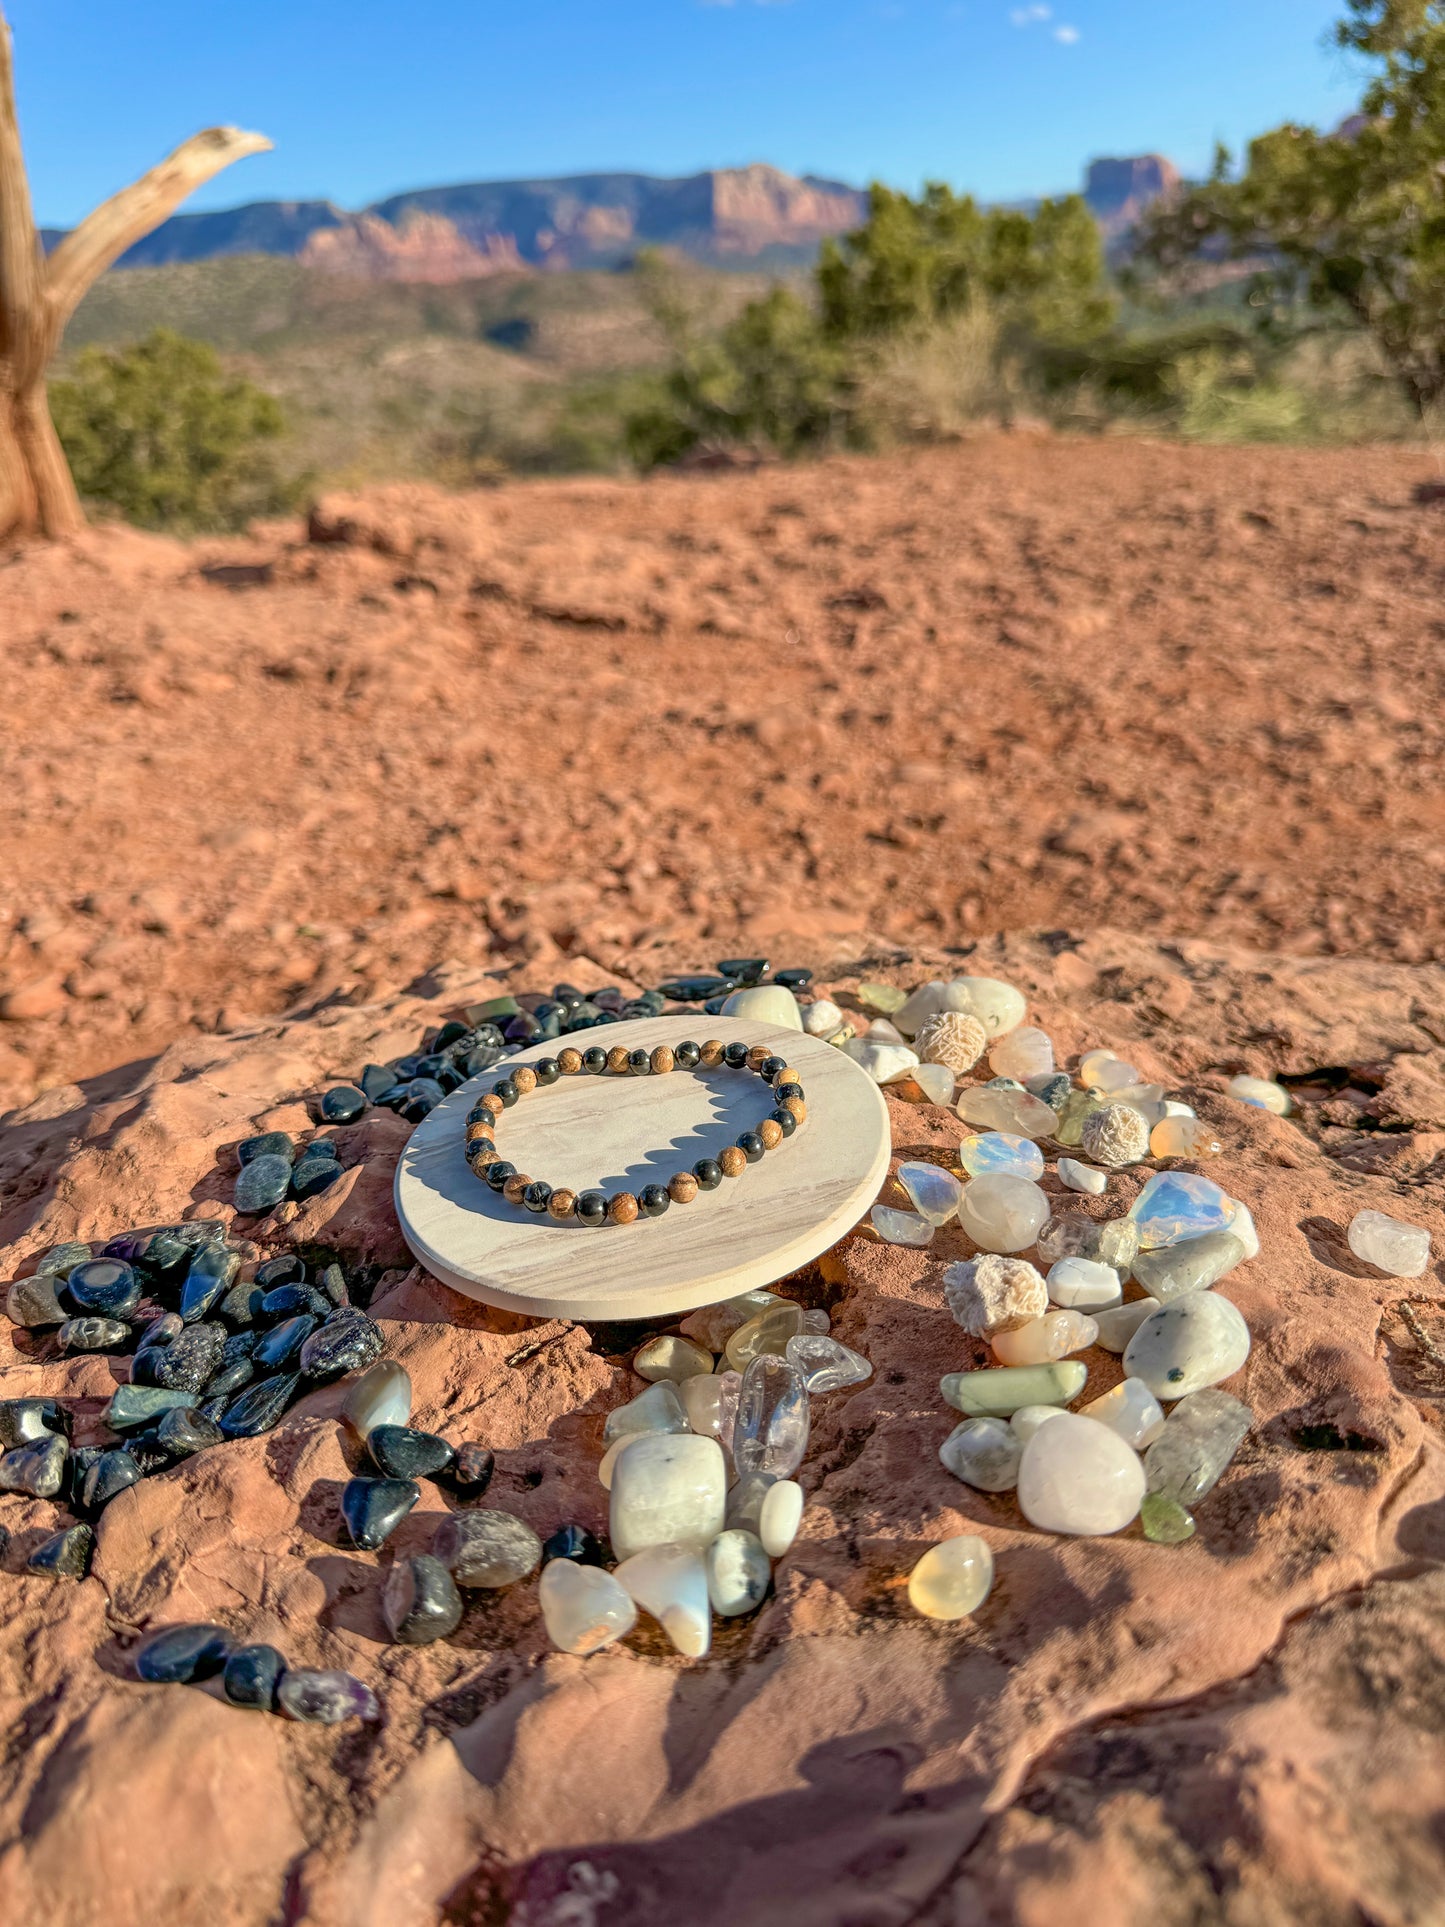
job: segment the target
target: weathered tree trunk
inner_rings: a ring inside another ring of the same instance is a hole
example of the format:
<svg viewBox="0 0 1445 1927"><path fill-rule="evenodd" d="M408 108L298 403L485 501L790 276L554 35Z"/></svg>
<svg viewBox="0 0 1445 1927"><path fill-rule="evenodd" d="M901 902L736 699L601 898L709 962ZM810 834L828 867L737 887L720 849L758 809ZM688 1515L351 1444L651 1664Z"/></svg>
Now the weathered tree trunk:
<svg viewBox="0 0 1445 1927"><path fill-rule="evenodd" d="M271 148L266 137L228 127L212 128L192 137L156 167L96 209L45 260L35 229L15 103L11 41L4 15L0 11L0 538L37 533L54 539L72 535L83 525L83 512L49 413L44 378L67 320L90 285L124 251L163 220L191 192L233 161Z"/></svg>

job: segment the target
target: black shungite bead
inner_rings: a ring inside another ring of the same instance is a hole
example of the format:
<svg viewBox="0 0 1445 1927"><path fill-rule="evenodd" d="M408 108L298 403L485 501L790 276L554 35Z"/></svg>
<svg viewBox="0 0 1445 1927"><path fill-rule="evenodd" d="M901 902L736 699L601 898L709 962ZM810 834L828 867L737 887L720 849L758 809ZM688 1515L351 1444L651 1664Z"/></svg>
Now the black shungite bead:
<svg viewBox="0 0 1445 1927"><path fill-rule="evenodd" d="M584 1565L604 1566L607 1554L599 1541L587 1528L575 1523L563 1525L543 1543L542 1560L544 1565L552 1559L560 1558Z"/></svg>
<svg viewBox="0 0 1445 1927"><path fill-rule="evenodd" d="M237 1154L240 1165L244 1167L259 1158L265 1156L280 1156L290 1163L295 1155L291 1137L285 1132L276 1131L261 1134L242 1140L237 1146Z"/></svg>
<svg viewBox="0 0 1445 1927"><path fill-rule="evenodd" d="M255 1369L262 1372L278 1371L293 1366L305 1341L317 1328L318 1320L310 1313L292 1317L265 1332L254 1348L252 1359Z"/></svg>
<svg viewBox="0 0 1445 1927"><path fill-rule="evenodd" d="M286 1666L283 1655L274 1647L260 1643L234 1648L225 1662L223 1684L227 1700L236 1705L270 1712L274 1707L277 1683Z"/></svg>
<svg viewBox="0 0 1445 1927"><path fill-rule="evenodd" d="M527 1186L523 1194L523 1204L528 1211L538 1215L546 1213L553 1188L547 1181L537 1180Z"/></svg>
<svg viewBox="0 0 1445 1927"><path fill-rule="evenodd" d="M218 1323L203 1321L187 1326L168 1345L156 1346L138 1354L132 1366L132 1382L200 1394L220 1367L227 1338L224 1328Z"/></svg>
<svg viewBox="0 0 1445 1927"><path fill-rule="evenodd" d="M651 1217L660 1217L668 1208L671 1201L669 1191L661 1184L651 1184L644 1187L638 1195L639 1208L644 1215Z"/></svg>
<svg viewBox="0 0 1445 1927"><path fill-rule="evenodd" d="M700 1061L700 1046L694 1040L685 1040L674 1047L674 1057L677 1067L686 1070L695 1069Z"/></svg>
<svg viewBox="0 0 1445 1927"><path fill-rule="evenodd" d="M397 1479L431 1478L451 1466L456 1456L454 1449L445 1439L429 1432L403 1425L385 1424L373 1428L366 1438L367 1451L380 1472L387 1477Z"/></svg>
<svg viewBox="0 0 1445 1927"><path fill-rule="evenodd" d="M457 1450L455 1460L445 1476L445 1483L463 1499L475 1499L482 1496L491 1482L495 1468L495 1456L492 1450L476 1442L465 1442Z"/></svg>
<svg viewBox="0 0 1445 1927"><path fill-rule="evenodd" d="M299 1363L304 1377L320 1380L363 1369L378 1358L384 1348L384 1338L380 1328L365 1313L354 1307L337 1308L327 1321L307 1337L301 1349Z"/></svg>
<svg viewBox="0 0 1445 1927"><path fill-rule="evenodd" d="M498 1098L506 1108L514 1107L520 1096L515 1082L509 1077L505 1077L492 1084L492 1094Z"/></svg>
<svg viewBox="0 0 1445 1927"><path fill-rule="evenodd" d="M722 1176L721 1166L715 1159L704 1157L696 1162L692 1169L702 1190L714 1190L721 1184Z"/></svg>
<svg viewBox="0 0 1445 1927"><path fill-rule="evenodd" d="M287 1253L267 1260L257 1267L253 1281L264 1292L269 1292L284 1285L304 1282L306 1273L304 1263L300 1257L293 1253Z"/></svg>
<svg viewBox="0 0 1445 1927"><path fill-rule="evenodd" d="M56 1533L36 1547L27 1560L27 1571L59 1578L84 1578L88 1572L94 1541L93 1529L87 1524L76 1524Z"/></svg>
<svg viewBox="0 0 1445 1927"><path fill-rule="evenodd" d="M354 1086L342 1085L328 1090L321 1099L320 1108L322 1117L332 1123L349 1124L359 1118L368 1107L368 1100L364 1092Z"/></svg>
<svg viewBox="0 0 1445 1927"><path fill-rule="evenodd" d="M377 1549L420 1500L420 1489L413 1481L402 1478L377 1478L355 1477L348 1481L341 1494L341 1513L352 1542L359 1548L369 1550Z"/></svg>
<svg viewBox="0 0 1445 1927"><path fill-rule="evenodd" d="M780 1103L787 1099L804 1097L803 1087L794 1081L788 1081L774 1086L774 1094Z"/></svg>
<svg viewBox="0 0 1445 1927"><path fill-rule="evenodd" d="M172 1460L178 1460L222 1442L223 1435L217 1425L192 1408L177 1408L167 1413L157 1428L156 1438Z"/></svg>
<svg viewBox="0 0 1445 1927"><path fill-rule="evenodd" d="M791 968L774 972L772 982L794 991L804 988L812 981L814 973L810 968Z"/></svg>
<svg viewBox="0 0 1445 1927"><path fill-rule="evenodd" d="M793 1113L780 1106L769 1113L771 1119L778 1124L785 1137L791 1136L797 1128L797 1120Z"/></svg>
<svg viewBox="0 0 1445 1927"><path fill-rule="evenodd" d="M722 960L718 963L717 968L720 974L740 985L753 985L759 983L768 971L768 960L764 958Z"/></svg>
<svg viewBox="0 0 1445 1927"><path fill-rule="evenodd" d="M601 1074L606 1070L607 1054L606 1050L598 1046L588 1048L583 1054L583 1065L585 1070L592 1074Z"/></svg>
<svg viewBox="0 0 1445 1927"><path fill-rule="evenodd" d="M229 1403L217 1421L226 1439L256 1436L270 1430L277 1424L295 1395L300 1382L300 1374L292 1372L262 1378L251 1384Z"/></svg>
<svg viewBox="0 0 1445 1927"><path fill-rule="evenodd" d="M398 1081L392 1067L368 1063L363 1069L358 1081L359 1087L368 1100L375 1102Z"/></svg>
<svg viewBox="0 0 1445 1927"><path fill-rule="evenodd" d="M579 1193L575 1209L576 1216L582 1224L594 1227L602 1225L606 1221L607 1203L606 1193L596 1188Z"/></svg>
<svg viewBox="0 0 1445 1927"><path fill-rule="evenodd" d="M396 1560L382 1588L382 1613L395 1641L411 1645L426 1644L449 1635L459 1625L464 1607L460 1592L448 1568L434 1554L424 1553Z"/></svg>
<svg viewBox="0 0 1445 1927"><path fill-rule="evenodd" d="M749 1163L759 1162L766 1152L762 1138L755 1131L744 1131L736 1140L737 1145L743 1152Z"/></svg>
<svg viewBox="0 0 1445 1927"><path fill-rule="evenodd" d="M151 1683L189 1683L206 1679L222 1672L233 1649L233 1636L224 1629L213 1625L191 1624L168 1627L148 1638L137 1651L134 1664L137 1677Z"/></svg>
<svg viewBox="0 0 1445 1927"><path fill-rule="evenodd" d="M557 1082L561 1074L559 1066L556 1059L548 1057L536 1061L532 1067L539 1086L548 1086Z"/></svg>
<svg viewBox="0 0 1445 1927"><path fill-rule="evenodd" d="M240 1267L240 1254L217 1243L200 1246L192 1258L180 1296L179 1311L184 1322L192 1323L206 1318L230 1288Z"/></svg>
<svg viewBox="0 0 1445 1927"><path fill-rule="evenodd" d="M255 1322L262 1325L278 1324L283 1320L306 1314L321 1318L327 1316L332 1308L329 1300L313 1287L300 1283L288 1283L267 1291L258 1309Z"/></svg>
<svg viewBox="0 0 1445 1927"><path fill-rule="evenodd" d="M774 1055L766 1059L760 1069L760 1075L767 1083L772 1084L782 1072L789 1068L786 1058Z"/></svg>
<svg viewBox="0 0 1445 1927"><path fill-rule="evenodd" d="M628 1070L634 1075L645 1076L651 1073L651 1055L647 1049L639 1047L628 1051Z"/></svg>
<svg viewBox="0 0 1445 1927"><path fill-rule="evenodd" d="M736 1040L725 1045L723 1056L724 1062L728 1067L736 1069L746 1067L749 1047L743 1042Z"/></svg>
<svg viewBox="0 0 1445 1927"><path fill-rule="evenodd" d="M88 1510L99 1511L124 1489L139 1482L145 1476L142 1468L126 1449L105 1450L87 1469L82 1490L82 1502Z"/></svg>
<svg viewBox="0 0 1445 1927"><path fill-rule="evenodd" d="M134 1311L142 1296L142 1285L132 1265L119 1259L99 1258L78 1265L68 1274L62 1293L80 1314L124 1320Z"/></svg>
<svg viewBox="0 0 1445 1927"><path fill-rule="evenodd" d="M499 1159L485 1167L481 1175L490 1188L497 1192L501 1191L508 1180L516 1174L516 1167L505 1159Z"/></svg>

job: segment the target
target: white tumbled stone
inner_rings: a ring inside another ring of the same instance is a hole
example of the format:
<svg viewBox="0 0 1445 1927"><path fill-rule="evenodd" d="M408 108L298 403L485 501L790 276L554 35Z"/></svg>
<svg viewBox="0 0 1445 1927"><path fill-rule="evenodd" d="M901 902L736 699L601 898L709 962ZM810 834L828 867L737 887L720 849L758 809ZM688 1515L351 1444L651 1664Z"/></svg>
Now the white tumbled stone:
<svg viewBox="0 0 1445 1927"><path fill-rule="evenodd" d="M412 1385L406 1370L394 1360L381 1359L367 1368L348 1390L341 1411L342 1418L359 1440L364 1441L373 1428L385 1424L406 1426L410 1417L412 1400Z"/></svg>
<svg viewBox="0 0 1445 1927"><path fill-rule="evenodd" d="M920 1060L911 1048L903 1044L881 1043L862 1038L853 1038L844 1043L843 1050L876 1084L883 1085L916 1069Z"/></svg>
<svg viewBox="0 0 1445 1927"><path fill-rule="evenodd" d="M1158 1401L1139 1378L1125 1378L1121 1383L1105 1394L1080 1408L1079 1415L1108 1426L1133 1449L1141 1451L1164 1427L1165 1415Z"/></svg>
<svg viewBox="0 0 1445 1927"><path fill-rule="evenodd" d="M989 1064L995 1075L1008 1077L1024 1083L1030 1077L1049 1075L1056 1068L1052 1041L1044 1031L1035 1027L1024 1026L1012 1030L999 1038L989 1051Z"/></svg>
<svg viewBox="0 0 1445 1927"><path fill-rule="evenodd" d="M1052 1310L1021 1328L995 1334L991 1340L991 1349L1001 1365L1016 1366L1047 1364L1086 1349L1096 1341L1098 1328L1094 1319L1077 1310Z"/></svg>
<svg viewBox="0 0 1445 1927"><path fill-rule="evenodd" d="M1041 1426L1025 1444L1019 1468L1018 1501L1025 1518L1042 1530L1081 1536L1101 1536L1122 1530L1137 1516L1145 1491L1145 1469L1137 1453L1109 1428L1079 1414L1064 1413L1057 1421Z"/></svg>
<svg viewBox="0 0 1445 1927"><path fill-rule="evenodd" d="M1349 1246L1354 1255L1390 1276L1408 1278L1422 1277L1429 1262L1431 1243L1429 1230L1374 1210L1360 1210L1351 1221L1347 1234Z"/></svg>
<svg viewBox="0 0 1445 1927"><path fill-rule="evenodd" d="M841 1027L844 1021L844 1014L840 1007L828 999L818 999L801 1008L802 1027L807 1035L829 1037Z"/></svg>
<svg viewBox="0 0 1445 1927"><path fill-rule="evenodd" d="M710 1644L711 1612L707 1570L703 1547L661 1542L623 1558L613 1575L637 1606L658 1620L677 1652L694 1659L706 1655ZM719 1535L713 1533L708 1544Z"/></svg>
<svg viewBox="0 0 1445 1927"><path fill-rule="evenodd" d="M686 1416L676 1387L664 1379L625 1404L610 1411L604 1421L603 1440L609 1444L626 1435L651 1432L683 1432L688 1430Z"/></svg>
<svg viewBox="0 0 1445 1927"><path fill-rule="evenodd" d="M1069 1189L1084 1194L1101 1195L1105 1192L1108 1182L1108 1174L1072 1158L1059 1158L1056 1169L1061 1182Z"/></svg>
<svg viewBox="0 0 1445 1927"><path fill-rule="evenodd" d="M915 1611L926 1617L945 1622L967 1617L985 1602L993 1582L993 1557L987 1542L975 1534L962 1534L950 1538L929 1549L915 1565L909 1577L908 1597Z"/></svg>
<svg viewBox="0 0 1445 1927"><path fill-rule="evenodd" d="M782 985L765 984L741 988L727 997L722 1006L722 1014L763 1024L771 1024L801 1032L804 1026L800 1008L791 990Z"/></svg>
<svg viewBox="0 0 1445 1927"><path fill-rule="evenodd" d="M1122 1285L1118 1271L1108 1264L1078 1256L1066 1256L1053 1263L1046 1280L1050 1301L1058 1307L1092 1314L1119 1305L1122 1300Z"/></svg>
<svg viewBox="0 0 1445 1927"><path fill-rule="evenodd" d="M1123 1353L1138 1327L1153 1313L1161 1308L1160 1302L1149 1296L1111 1308L1101 1309L1093 1315L1098 1329L1098 1345L1116 1355Z"/></svg>
<svg viewBox="0 0 1445 1927"><path fill-rule="evenodd" d="M1163 1306L1139 1325L1124 1352L1125 1375L1141 1379L1157 1399L1175 1400L1225 1380L1243 1367L1250 1352L1250 1334L1245 1320L1233 1303L1214 1291L1202 1291Z"/></svg>
<svg viewBox="0 0 1445 1927"><path fill-rule="evenodd" d="M1078 1071L1079 1082L1086 1088L1096 1089L1106 1093L1138 1084L1141 1080L1138 1069L1107 1050L1096 1050L1087 1053L1081 1058Z"/></svg>
<svg viewBox="0 0 1445 1927"><path fill-rule="evenodd" d="M1064 1414L1064 1407L1057 1405L1029 1405L1020 1408L1012 1413L1008 1422L1022 1445L1044 1424Z"/></svg>
<svg viewBox="0 0 1445 1927"><path fill-rule="evenodd" d="M627 1634L636 1623L637 1609L632 1597L612 1573L565 1558L554 1558L544 1567L539 1584L539 1602L548 1636L561 1651L582 1655L593 1653Z"/></svg>
<svg viewBox="0 0 1445 1927"><path fill-rule="evenodd" d="M939 1460L952 1475L979 1490L995 1492L1013 1489L1016 1484L1023 1443L1008 1422L998 1418L985 1417L962 1421L939 1447Z"/></svg>
<svg viewBox="0 0 1445 1927"><path fill-rule="evenodd" d="M757 1535L769 1557L778 1558L788 1551L796 1538L804 1508L804 1490L795 1480L784 1478L773 1482L763 1494L757 1513Z"/></svg>
<svg viewBox="0 0 1445 1927"><path fill-rule="evenodd" d="M619 1455L613 1469L610 1512L610 1538L620 1560L654 1546L673 1544L703 1548L724 1528L727 1490L725 1459L719 1442L712 1438L689 1433L647 1435L635 1441Z"/></svg>
<svg viewBox="0 0 1445 1927"><path fill-rule="evenodd" d="M875 1203L870 1214L870 1219L875 1232L887 1243L920 1248L931 1243L936 1229L933 1222L916 1213Z"/></svg>
<svg viewBox="0 0 1445 1927"><path fill-rule="evenodd" d="M1239 1101L1281 1116L1287 1115L1291 1108L1291 1099L1286 1089L1274 1081L1245 1075L1238 1075L1231 1078L1226 1086L1227 1093Z"/></svg>
<svg viewBox="0 0 1445 1927"><path fill-rule="evenodd" d="M751 1532L735 1529L723 1531L708 1547L705 1560L708 1593L713 1610L723 1617L735 1617L755 1610L765 1596L771 1581L771 1568L768 1556L760 1539Z"/></svg>
<svg viewBox="0 0 1445 1927"><path fill-rule="evenodd" d="M996 1173L975 1178L964 1189L957 1217L966 1234L983 1252L1016 1253L1030 1247L1049 1217L1050 1209L1046 1193L1034 1182Z"/></svg>

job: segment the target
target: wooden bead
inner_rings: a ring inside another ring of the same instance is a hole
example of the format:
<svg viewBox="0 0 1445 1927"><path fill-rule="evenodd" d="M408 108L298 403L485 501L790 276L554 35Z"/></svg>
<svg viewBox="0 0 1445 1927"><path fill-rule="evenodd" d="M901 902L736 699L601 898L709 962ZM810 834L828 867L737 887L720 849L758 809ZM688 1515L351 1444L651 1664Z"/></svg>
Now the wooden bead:
<svg viewBox="0 0 1445 1927"><path fill-rule="evenodd" d="M759 1044L750 1048L747 1060L748 1068L757 1073L762 1066L773 1054L772 1047L767 1045Z"/></svg>
<svg viewBox="0 0 1445 1927"><path fill-rule="evenodd" d="M722 1041L713 1039L704 1042L700 1048L699 1060L701 1067L714 1068L721 1064L725 1047Z"/></svg>
<svg viewBox="0 0 1445 1927"><path fill-rule="evenodd" d="M520 1094L528 1094L536 1088L537 1081L535 1072L532 1068L525 1066L517 1067L511 1074L512 1080Z"/></svg>
<svg viewBox="0 0 1445 1927"><path fill-rule="evenodd" d="M675 1064L674 1052L669 1046L659 1045L651 1052L651 1070L654 1075L666 1074L673 1071Z"/></svg>
<svg viewBox="0 0 1445 1927"><path fill-rule="evenodd" d="M674 1202L684 1204L692 1202L698 1196L699 1186L697 1178L690 1172L680 1172L673 1175L668 1184L669 1195Z"/></svg>
<svg viewBox="0 0 1445 1927"><path fill-rule="evenodd" d="M576 1049L569 1046L558 1052L557 1061L560 1072L564 1075L578 1075L582 1070L582 1054Z"/></svg>
<svg viewBox="0 0 1445 1927"><path fill-rule="evenodd" d="M508 1203L514 1206L520 1205L525 1191L533 1181L530 1176L522 1173L516 1173L507 1180L503 1188L503 1196Z"/></svg>
<svg viewBox="0 0 1445 1927"><path fill-rule="evenodd" d="M607 1054L607 1071L615 1075L628 1075L630 1070L630 1052L626 1045L618 1045L610 1048Z"/></svg>
<svg viewBox="0 0 1445 1927"><path fill-rule="evenodd" d="M781 1143L783 1136L783 1129L773 1118L766 1118L757 1125L757 1134L761 1139L766 1150L772 1150Z"/></svg>
<svg viewBox="0 0 1445 1927"><path fill-rule="evenodd" d="M773 1082L775 1087L792 1082L802 1082L791 1068L786 1068L777 1074Z"/></svg>
<svg viewBox="0 0 1445 1927"><path fill-rule="evenodd" d="M495 1143L489 1140L478 1140L467 1147L465 1155L470 1166L475 1170L481 1170L501 1159L502 1155Z"/></svg>
<svg viewBox="0 0 1445 1927"><path fill-rule="evenodd" d="M608 1204L608 1219L615 1224L624 1224L634 1222L639 1214L639 1207L637 1198L629 1192L620 1192L610 1198Z"/></svg>
<svg viewBox="0 0 1445 1927"><path fill-rule="evenodd" d="M577 1198L576 1191L564 1188L553 1189L547 1208L550 1215L558 1221L565 1221L574 1216Z"/></svg>
<svg viewBox="0 0 1445 1927"><path fill-rule="evenodd" d="M470 1124L466 1126L465 1140L468 1144L483 1140L491 1141L494 1137L495 1127L493 1120L485 1119Z"/></svg>
<svg viewBox="0 0 1445 1927"><path fill-rule="evenodd" d="M736 1145L729 1145L719 1153L718 1162L725 1176L732 1178L740 1177L747 1168L747 1158L742 1149Z"/></svg>
<svg viewBox="0 0 1445 1927"><path fill-rule="evenodd" d="M807 1114L806 1104L803 1099L790 1097L782 1101L780 1108L787 1110L792 1114L800 1125L806 1120Z"/></svg>
<svg viewBox="0 0 1445 1927"><path fill-rule="evenodd" d="M479 1101L480 1105L492 1113L493 1117L500 1117L505 1109L504 1101L493 1092L487 1092Z"/></svg>

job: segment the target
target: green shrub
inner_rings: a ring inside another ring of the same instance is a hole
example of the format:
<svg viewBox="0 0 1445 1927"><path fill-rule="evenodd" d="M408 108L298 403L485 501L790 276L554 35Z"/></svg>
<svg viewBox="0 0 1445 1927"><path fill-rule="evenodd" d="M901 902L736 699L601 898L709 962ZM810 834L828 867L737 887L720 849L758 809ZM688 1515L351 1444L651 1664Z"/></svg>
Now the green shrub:
<svg viewBox="0 0 1445 1927"><path fill-rule="evenodd" d="M235 530L256 516L294 508L305 488L304 480L281 473L274 445L285 432L285 418L276 399L243 378L228 376L213 348L159 327L127 349L86 348L75 358L70 376L50 383L50 397L55 424L82 497L109 506L139 526L189 531Z"/></svg>

